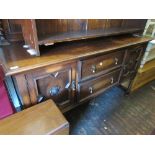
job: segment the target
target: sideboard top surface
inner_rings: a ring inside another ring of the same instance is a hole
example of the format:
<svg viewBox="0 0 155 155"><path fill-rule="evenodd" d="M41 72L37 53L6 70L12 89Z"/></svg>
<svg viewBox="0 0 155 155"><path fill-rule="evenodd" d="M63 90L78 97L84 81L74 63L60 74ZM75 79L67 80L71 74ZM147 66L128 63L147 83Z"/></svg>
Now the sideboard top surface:
<svg viewBox="0 0 155 155"><path fill-rule="evenodd" d="M149 37L137 37L126 35L128 36L123 36L111 37L94 39L77 41L72 42L60 43L50 46L44 47L41 48L42 54L40 57L32 56L23 48L23 43L12 43L11 45L0 47L0 61L5 72L5 76L10 75L16 74L33 69L53 64L55 64L63 62L76 60L84 58L98 54L104 53L117 49L138 44L147 42L151 40L151 38Z"/></svg>

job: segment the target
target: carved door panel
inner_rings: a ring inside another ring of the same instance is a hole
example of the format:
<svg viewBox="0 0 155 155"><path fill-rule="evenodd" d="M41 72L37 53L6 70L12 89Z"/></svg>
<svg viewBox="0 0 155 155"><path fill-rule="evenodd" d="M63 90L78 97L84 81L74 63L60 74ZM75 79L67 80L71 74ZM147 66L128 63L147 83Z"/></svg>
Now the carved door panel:
<svg viewBox="0 0 155 155"><path fill-rule="evenodd" d="M143 46L140 46L136 47L130 48L127 50L127 54L125 59L125 63L123 69L122 79L123 79L127 78L131 76L136 72L137 68L137 64L139 61L142 55L142 53L144 49L144 48Z"/></svg>
<svg viewBox="0 0 155 155"><path fill-rule="evenodd" d="M75 84L75 66L71 64L63 66L64 65L58 66L50 66L45 68L26 75L28 84L28 87L30 94L31 103L34 104L38 103L51 98L52 99L53 99L56 104L61 108L63 108L69 105L74 102L74 98Z"/></svg>

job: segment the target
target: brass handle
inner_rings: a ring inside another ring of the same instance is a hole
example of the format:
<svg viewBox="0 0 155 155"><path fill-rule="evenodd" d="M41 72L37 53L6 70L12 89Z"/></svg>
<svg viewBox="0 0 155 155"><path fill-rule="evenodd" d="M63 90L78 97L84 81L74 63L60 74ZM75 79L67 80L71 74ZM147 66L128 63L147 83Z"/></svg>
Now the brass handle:
<svg viewBox="0 0 155 155"><path fill-rule="evenodd" d="M91 66L91 70L94 74L96 71L96 66L94 65Z"/></svg>
<svg viewBox="0 0 155 155"><path fill-rule="evenodd" d="M112 76L111 78L111 84L115 83L114 82L114 80Z"/></svg>
<svg viewBox="0 0 155 155"><path fill-rule="evenodd" d="M76 82L74 81L72 81L72 90L75 91L76 89Z"/></svg>
<svg viewBox="0 0 155 155"><path fill-rule="evenodd" d="M100 62L99 65L102 66L103 64L103 62Z"/></svg>
<svg viewBox="0 0 155 155"><path fill-rule="evenodd" d="M89 91L91 95L93 92L93 88L91 87L89 87Z"/></svg>
<svg viewBox="0 0 155 155"><path fill-rule="evenodd" d="M119 64L118 63L118 58L115 58L115 65Z"/></svg>

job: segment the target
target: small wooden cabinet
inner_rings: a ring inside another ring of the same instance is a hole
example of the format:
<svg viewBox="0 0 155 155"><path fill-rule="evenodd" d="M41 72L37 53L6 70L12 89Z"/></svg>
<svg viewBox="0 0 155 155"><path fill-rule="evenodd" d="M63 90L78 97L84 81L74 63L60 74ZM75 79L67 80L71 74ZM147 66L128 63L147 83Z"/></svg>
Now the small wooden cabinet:
<svg viewBox="0 0 155 155"><path fill-rule="evenodd" d="M124 82L128 81L126 88L128 88L134 76L137 71L137 67L142 56L145 50L146 42L137 46L131 46L107 52L83 59L79 60L79 59L69 62L50 65L29 71L13 76L14 82L24 108L30 107L43 101L48 99L52 99L62 111L68 111L65 109L70 109L88 100L104 91L112 86L121 84Z"/></svg>
<svg viewBox="0 0 155 155"><path fill-rule="evenodd" d="M143 32L146 20L142 19L131 20L129 19L52 19L54 20L45 19L41 20L37 19L24 19L15 21L8 20L9 23L17 24L22 24L22 32L25 42L23 43L15 43L12 45L3 47L0 51L1 58L4 64L4 70L6 70L6 76L11 76L10 78L13 82L16 91L23 108L28 108L45 100L52 99L62 111L66 111L99 94L112 86L120 84L129 90L133 79L136 73L147 44L150 38L142 37L136 33ZM14 27L8 32L16 31L20 31L20 27ZM36 55L40 57L32 56L31 53L36 53ZM28 46L23 46L25 44ZM41 57L40 52L42 52Z"/></svg>

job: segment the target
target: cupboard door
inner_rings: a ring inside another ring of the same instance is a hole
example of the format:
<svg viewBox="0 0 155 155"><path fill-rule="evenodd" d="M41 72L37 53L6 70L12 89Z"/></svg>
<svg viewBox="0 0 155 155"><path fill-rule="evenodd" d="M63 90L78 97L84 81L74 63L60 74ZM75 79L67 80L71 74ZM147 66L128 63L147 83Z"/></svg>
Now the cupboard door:
<svg viewBox="0 0 155 155"><path fill-rule="evenodd" d="M140 60L144 50L144 46L140 46L136 47L133 47L128 49L127 52L125 60L125 64L124 64L122 76L122 80L126 80L124 79L131 77L134 73L135 75L135 73L137 69L137 64L139 63L139 59Z"/></svg>
<svg viewBox="0 0 155 155"><path fill-rule="evenodd" d="M31 103L23 103L24 107L29 107L33 105L44 101L48 99L52 99L58 106L59 107L63 109L64 108L74 102L75 90L76 86L75 77L75 65L73 64L69 64L65 65L58 65L45 67L41 69L37 70L35 70L24 75L27 83L27 87L30 100L29 98L29 102ZM22 88L22 86L18 85L18 87Z"/></svg>

